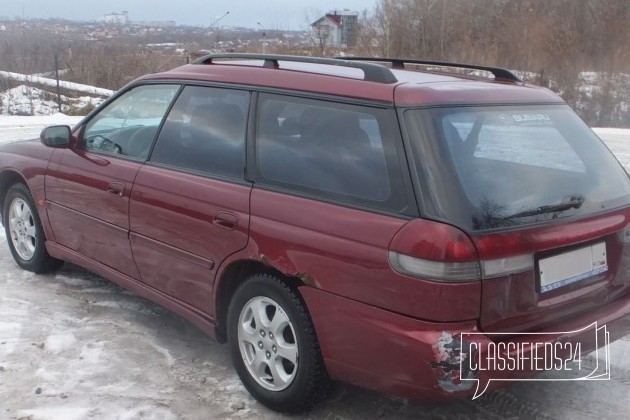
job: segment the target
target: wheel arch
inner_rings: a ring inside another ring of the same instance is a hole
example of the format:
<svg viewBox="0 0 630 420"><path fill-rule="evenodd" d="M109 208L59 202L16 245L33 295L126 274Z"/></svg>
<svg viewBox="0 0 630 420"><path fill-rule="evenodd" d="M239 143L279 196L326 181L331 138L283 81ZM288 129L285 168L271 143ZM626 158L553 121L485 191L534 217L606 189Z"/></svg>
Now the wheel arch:
<svg viewBox="0 0 630 420"><path fill-rule="evenodd" d="M302 297L297 288L305 284L297 277L288 275L277 269L260 261L248 259L232 261L222 272L215 288L215 320L216 324L215 331L217 340L222 343L227 342L227 332L226 328L228 308L234 294L239 287L253 274L271 274L276 276L282 280L287 286L297 291L299 298L303 301Z"/></svg>
<svg viewBox="0 0 630 420"><path fill-rule="evenodd" d="M17 172L13 170L5 170L0 173L0 222L4 221L4 213L5 201L8 191L13 184L19 183L23 183L28 189L29 187L25 179L22 175Z"/></svg>

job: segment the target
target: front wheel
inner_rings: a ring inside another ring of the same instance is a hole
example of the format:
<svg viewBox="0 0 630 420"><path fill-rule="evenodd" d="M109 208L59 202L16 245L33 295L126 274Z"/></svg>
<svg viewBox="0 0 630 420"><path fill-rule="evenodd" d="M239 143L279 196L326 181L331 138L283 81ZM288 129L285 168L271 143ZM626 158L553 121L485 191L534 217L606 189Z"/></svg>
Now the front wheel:
<svg viewBox="0 0 630 420"><path fill-rule="evenodd" d="M15 184L8 191L5 199L4 218L3 222L10 250L14 259L21 268L37 273L42 273L51 271L59 267L63 262L53 258L48 254L45 248L45 238L42 226L30 193L27 187L22 184Z"/></svg>
<svg viewBox="0 0 630 420"><path fill-rule="evenodd" d="M236 370L244 385L253 396L264 405L277 411L296 412L307 410L325 396L328 382L328 377L324 367L313 325L307 312L297 293L275 276L258 274L251 277L236 291L228 310L228 337L231 354Z"/></svg>

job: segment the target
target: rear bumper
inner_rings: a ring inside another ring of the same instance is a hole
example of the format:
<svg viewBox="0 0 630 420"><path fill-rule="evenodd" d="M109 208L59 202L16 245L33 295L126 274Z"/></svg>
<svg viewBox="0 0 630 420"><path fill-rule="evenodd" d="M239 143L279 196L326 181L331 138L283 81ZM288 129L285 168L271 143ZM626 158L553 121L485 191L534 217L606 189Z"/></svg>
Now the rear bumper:
<svg viewBox="0 0 630 420"><path fill-rule="evenodd" d="M484 370L460 372L460 356L460 348L467 348L460 341L463 333L478 333L476 321L453 323L436 323L418 320L387 311L309 287L302 287L301 291L313 320L326 366L332 378L364 387L409 398L425 400L442 400L458 397L473 396L475 389L476 381L470 380L460 381L460 375L485 383L490 379L520 379L530 377L540 372L532 371ZM600 326L607 325L611 342L630 333L630 296L626 296L597 310L532 335L518 335L509 343L582 342L582 354L585 355L596 347L593 331L572 332L585 328L595 322ZM492 341L486 334L475 335L475 342L488 343ZM506 382L492 381L489 388L504 386ZM557 331L566 331L562 333L538 335Z"/></svg>

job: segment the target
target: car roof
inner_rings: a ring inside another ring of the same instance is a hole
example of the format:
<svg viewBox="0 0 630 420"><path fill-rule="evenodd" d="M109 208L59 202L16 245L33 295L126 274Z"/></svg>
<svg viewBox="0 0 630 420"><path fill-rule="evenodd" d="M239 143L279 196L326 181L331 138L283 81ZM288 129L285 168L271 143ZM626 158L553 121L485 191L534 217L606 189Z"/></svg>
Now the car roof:
<svg viewBox="0 0 630 420"><path fill-rule="evenodd" d="M310 57L278 56L264 56L237 54L236 59L227 61L207 60L202 59L195 63L182 66L166 72L153 74L142 77L138 80L175 80L237 85L271 91L280 90L300 91L315 94L341 96L353 99L379 102L401 106L423 106L451 104L493 103L563 103L562 99L549 90L515 80L481 77L476 70L473 74L448 73L432 67L431 71L423 70L388 69L392 77L385 80L378 80L379 74L369 80L368 73L362 66L348 67L328 59L318 59ZM272 67L264 57L274 57ZM219 58L230 57L225 53ZM381 66L377 63L370 66Z"/></svg>

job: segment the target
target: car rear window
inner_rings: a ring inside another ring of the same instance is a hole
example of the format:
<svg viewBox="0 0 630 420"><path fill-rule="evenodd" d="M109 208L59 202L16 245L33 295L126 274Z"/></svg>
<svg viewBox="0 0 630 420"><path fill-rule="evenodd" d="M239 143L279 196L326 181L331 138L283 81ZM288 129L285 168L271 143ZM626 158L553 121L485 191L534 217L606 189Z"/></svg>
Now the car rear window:
<svg viewBox="0 0 630 420"><path fill-rule="evenodd" d="M538 223L569 216L590 214L630 203L630 184L627 174L597 136L565 105L533 105L525 106L463 107L407 110L404 114L415 158L422 195L422 205L428 216L449 221L467 230L477 231Z"/></svg>

